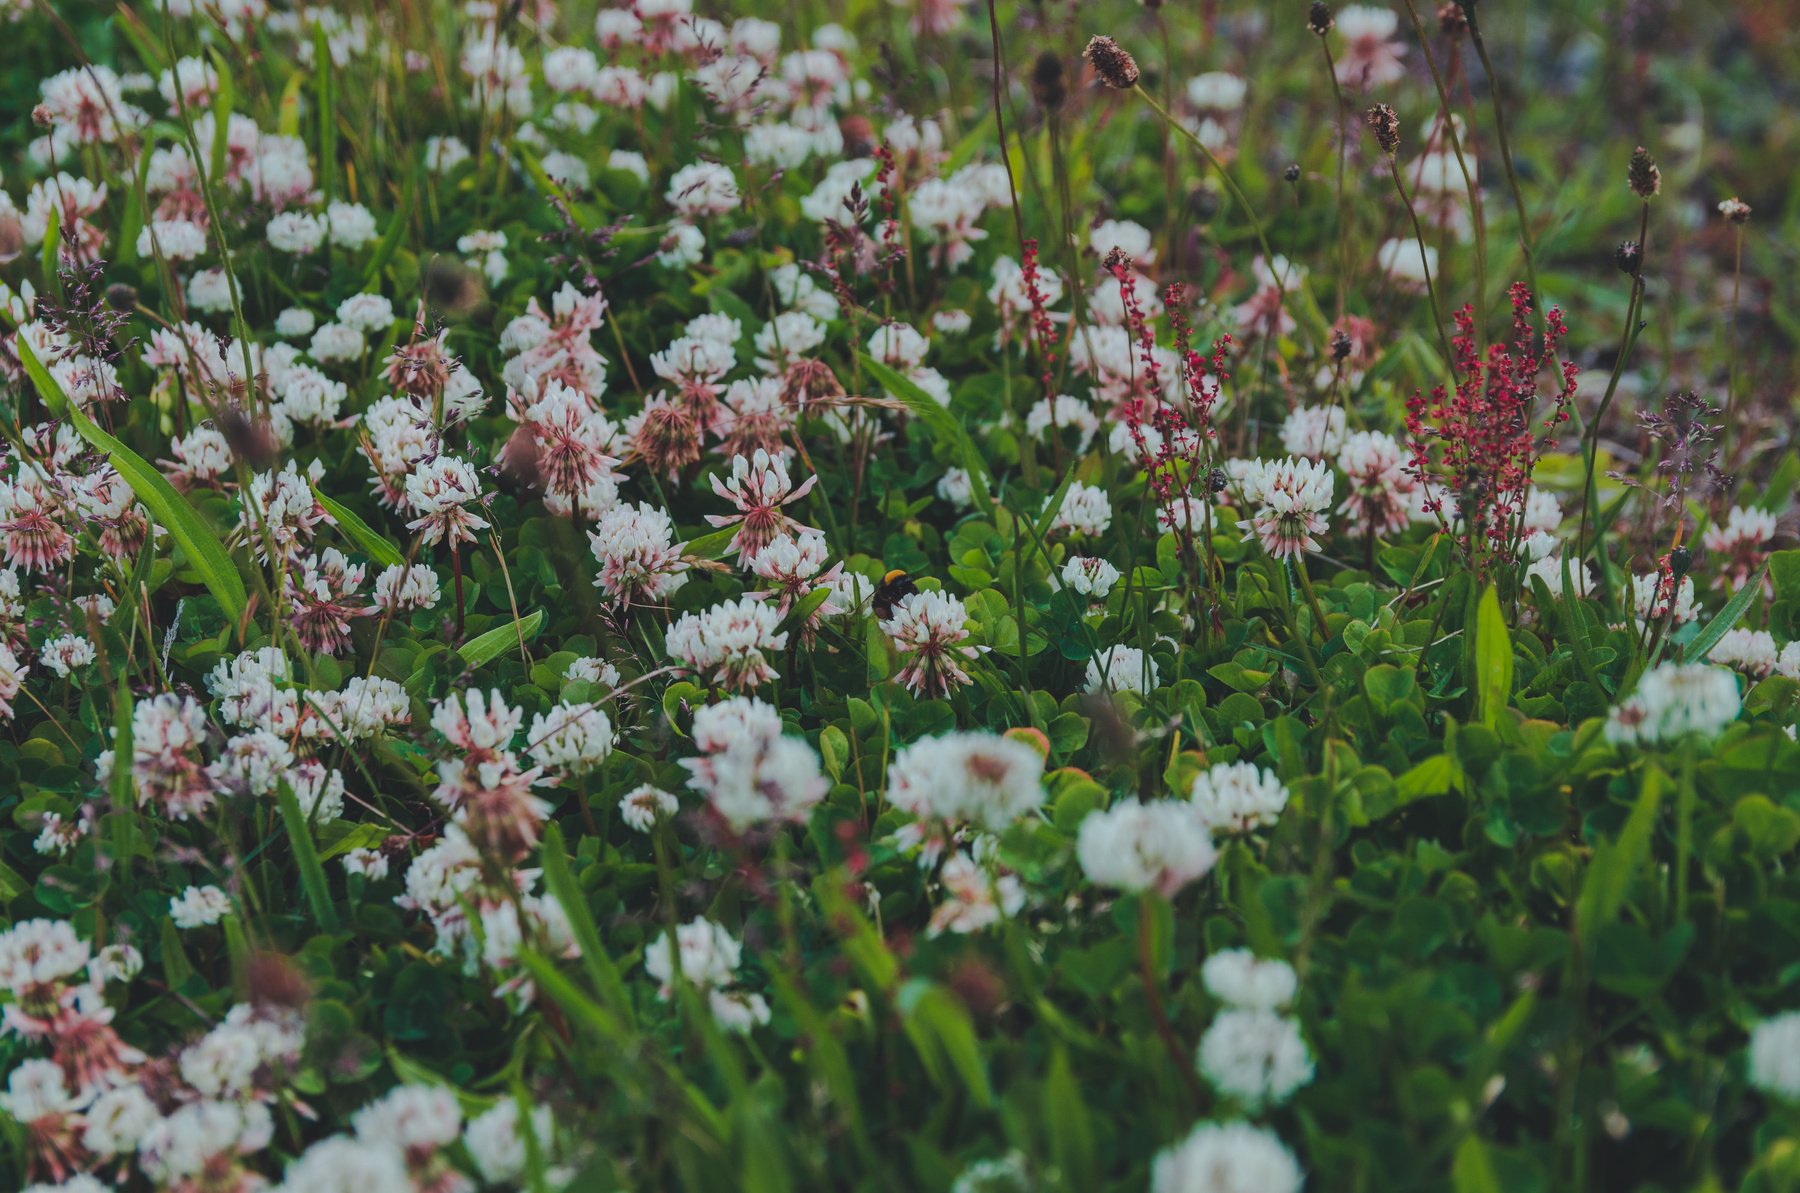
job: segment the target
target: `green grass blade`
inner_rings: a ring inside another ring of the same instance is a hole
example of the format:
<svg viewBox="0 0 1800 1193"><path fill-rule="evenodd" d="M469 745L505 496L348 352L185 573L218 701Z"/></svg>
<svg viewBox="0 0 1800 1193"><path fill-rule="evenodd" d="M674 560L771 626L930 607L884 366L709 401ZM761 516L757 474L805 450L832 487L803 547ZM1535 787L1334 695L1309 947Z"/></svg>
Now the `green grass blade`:
<svg viewBox="0 0 1800 1193"><path fill-rule="evenodd" d="M864 353L858 353L862 364L877 383L900 400L940 436L955 445L963 466L969 474L977 512L985 512L991 503L989 473L984 460L960 420L915 383L887 365Z"/></svg>
<svg viewBox="0 0 1800 1193"><path fill-rule="evenodd" d="M301 886L316 922L327 931L334 931L338 925L324 870L303 812L289 783L283 779L277 787L278 806L296 861Z"/></svg>
<svg viewBox="0 0 1800 1193"><path fill-rule="evenodd" d="M328 513L339 528L353 543L373 560L385 567L399 566L405 562L401 551L344 505L313 486L314 497Z"/></svg>

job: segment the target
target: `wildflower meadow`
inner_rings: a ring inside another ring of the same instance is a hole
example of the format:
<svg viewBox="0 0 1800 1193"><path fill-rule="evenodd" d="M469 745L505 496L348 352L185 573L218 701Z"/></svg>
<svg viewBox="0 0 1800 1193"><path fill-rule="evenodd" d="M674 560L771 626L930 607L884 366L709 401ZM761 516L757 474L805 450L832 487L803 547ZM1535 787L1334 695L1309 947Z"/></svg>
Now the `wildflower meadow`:
<svg viewBox="0 0 1800 1193"><path fill-rule="evenodd" d="M1781 0L793 0L0 0L0 1188L38 1193L439 1193L661 1190L1240 1193L1800 1190L1800 404L1800 34Z"/></svg>

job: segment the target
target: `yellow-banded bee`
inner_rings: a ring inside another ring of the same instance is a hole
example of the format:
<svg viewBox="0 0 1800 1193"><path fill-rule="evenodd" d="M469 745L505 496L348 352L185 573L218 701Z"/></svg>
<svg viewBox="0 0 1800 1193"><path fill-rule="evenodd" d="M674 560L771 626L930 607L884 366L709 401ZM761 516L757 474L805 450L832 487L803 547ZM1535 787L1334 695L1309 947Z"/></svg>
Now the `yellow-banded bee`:
<svg viewBox="0 0 1800 1193"><path fill-rule="evenodd" d="M919 589L903 569L888 571L871 596L871 607L878 620L884 622L892 619L897 604L906 597L917 593Z"/></svg>

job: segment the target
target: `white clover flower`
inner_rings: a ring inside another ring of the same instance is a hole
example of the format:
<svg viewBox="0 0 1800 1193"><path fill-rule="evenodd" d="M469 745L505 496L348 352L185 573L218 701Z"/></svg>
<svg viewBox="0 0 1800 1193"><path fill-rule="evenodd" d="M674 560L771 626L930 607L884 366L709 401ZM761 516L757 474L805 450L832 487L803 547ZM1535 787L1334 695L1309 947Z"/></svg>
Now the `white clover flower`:
<svg viewBox="0 0 1800 1193"><path fill-rule="evenodd" d="M666 652L707 681L734 690L753 689L780 676L770 660L787 647L788 632L776 630L782 618L774 605L747 597L723 602L701 612L684 613L668 630L665 639Z"/></svg>
<svg viewBox="0 0 1800 1193"><path fill-rule="evenodd" d="M640 833L649 833L659 821L671 818L679 811L679 802L673 794L649 784L643 784L622 796L619 802L622 818L627 826Z"/></svg>
<svg viewBox="0 0 1800 1193"><path fill-rule="evenodd" d="M703 232L691 223L678 222L670 226L659 246L656 258L659 264L671 269L685 269L697 264L703 257L705 246L705 237Z"/></svg>
<svg viewBox="0 0 1800 1193"><path fill-rule="evenodd" d="M38 1119L68 1114L81 1108L84 1100L68 1092L60 1066L49 1060L34 1058L21 1061L10 1073L6 1091L0 1094L0 1107L21 1125L28 1124Z"/></svg>
<svg viewBox="0 0 1800 1193"><path fill-rule="evenodd" d="M84 1112L82 1142L92 1153L107 1157L135 1152L145 1136L163 1118L156 1105L138 1084L125 1084L106 1091Z"/></svg>
<svg viewBox="0 0 1800 1193"><path fill-rule="evenodd" d="M318 326L310 338L308 351L313 358L324 364L359 360L365 349L365 339L363 334L355 328L341 323L332 322Z"/></svg>
<svg viewBox="0 0 1800 1193"><path fill-rule="evenodd" d="M144 961L141 952L131 945L115 944L100 950L88 964L88 976L91 981L101 986L128 982L142 972Z"/></svg>
<svg viewBox="0 0 1800 1193"><path fill-rule="evenodd" d="M1197 1066L1215 1089L1252 1109L1281 1104L1314 1076L1313 1060L1296 1022L1268 1010L1234 1008L1221 1011L1203 1036L1196 1055Z"/></svg>
<svg viewBox="0 0 1800 1193"><path fill-rule="evenodd" d="M193 260L205 254L207 247L206 231L202 226L189 220L171 220L155 219L139 232L136 249L141 257L149 258L159 253L168 260L180 262Z"/></svg>
<svg viewBox="0 0 1800 1193"><path fill-rule="evenodd" d="M403 1153L390 1142L366 1140L344 1136L333 1136L313 1144L287 1167L284 1180L276 1193L372 1193L376 1190L399 1190L413 1187Z"/></svg>
<svg viewBox="0 0 1800 1193"><path fill-rule="evenodd" d="M1333 477L1329 468L1319 461L1291 458L1281 461L1255 462L1241 481L1245 499L1259 507L1250 520L1237 522L1238 528L1246 531L1242 541L1258 540L1265 552L1276 558L1292 558L1321 549L1314 536L1325 533L1329 525L1323 513L1331 507L1333 496Z"/></svg>
<svg viewBox="0 0 1800 1193"><path fill-rule="evenodd" d="M1229 949L1209 955L1202 965L1201 978L1209 992L1222 1001L1233 1006L1255 1010L1275 1010L1291 1002L1298 991L1298 978L1293 968L1284 961L1260 958L1247 949Z"/></svg>
<svg viewBox="0 0 1800 1193"><path fill-rule="evenodd" d="M317 325L316 318L312 312L300 307L289 307L282 310L277 316L274 326L277 335L290 339L309 338Z"/></svg>
<svg viewBox="0 0 1800 1193"><path fill-rule="evenodd" d="M1669 619L1672 625L1679 625L1698 617L1693 577L1684 575L1678 584L1671 584L1672 578L1659 572L1632 576L1632 592L1635 615L1639 621ZM1673 587L1673 600L1669 598Z"/></svg>
<svg viewBox="0 0 1800 1193"><path fill-rule="evenodd" d="M350 874L357 875L369 881L379 881L387 877L389 870L389 860L386 855L376 850L360 848L347 851L342 857L341 862L345 871Z"/></svg>
<svg viewBox="0 0 1800 1193"><path fill-rule="evenodd" d="M1315 460L1337 456L1347 441L1346 417L1343 408L1335 406L1301 406L1292 411L1283 422L1280 432L1283 449L1291 455Z"/></svg>
<svg viewBox="0 0 1800 1193"><path fill-rule="evenodd" d="M74 671L93 663L97 657L95 648L91 640L84 636L70 634L57 637L46 642L40 650L39 657L48 669L61 678L67 678Z"/></svg>
<svg viewBox="0 0 1800 1193"><path fill-rule="evenodd" d="M230 897L217 887L208 885L203 887L191 886L170 901L170 917L177 927L186 930L215 924L231 911Z"/></svg>
<svg viewBox="0 0 1800 1193"><path fill-rule="evenodd" d="M1707 657L1711 662L1735 668L1754 678L1763 678L1774 672L1780 658L1781 652L1772 635L1766 631L1739 628L1728 631L1718 642Z"/></svg>
<svg viewBox="0 0 1800 1193"><path fill-rule="evenodd" d="M1115 645L1100 652L1088 660L1086 672L1086 690L1093 693L1130 691L1147 696L1159 683L1159 670L1155 661L1139 648L1125 645Z"/></svg>
<svg viewBox="0 0 1800 1193"><path fill-rule="evenodd" d="M741 943L722 926L704 918L697 918L679 926L675 932L680 958L681 973L687 982L704 991L726 987L732 984L741 958ZM674 953L669 933L663 932L645 948L644 957L646 972L660 984L660 996L666 1000L673 995Z"/></svg>
<svg viewBox="0 0 1800 1193"><path fill-rule="evenodd" d="M60 982L80 972L89 964L90 946L77 935L72 925L62 920L33 919L18 922L0 934L0 988L17 997L28 990Z"/></svg>
<svg viewBox="0 0 1800 1193"><path fill-rule="evenodd" d="M973 489L969 474L964 468L953 467L946 470L935 486L937 496L957 508L967 508L973 504Z"/></svg>
<svg viewBox="0 0 1800 1193"><path fill-rule="evenodd" d="M1524 580L1529 585L1531 577L1537 577L1543 581L1547 590L1554 597L1561 597L1565 590L1563 571L1563 559L1560 553L1547 555L1527 566ZM1577 594L1586 597L1593 589L1592 575L1586 562L1570 562L1570 580Z"/></svg>
<svg viewBox="0 0 1800 1193"><path fill-rule="evenodd" d="M373 214L361 204L336 201L329 205L326 215L330 241L333 245L354 251L363 248L377 238L378 228Z"/></svg>
<svg viewBox="0 0 1800 1193"><path fill-rule="evenodd" d="M738 206L740 197L735 178L726 166L709 162L696 162L683 167L671 176L665 198L682 218L690 220L729 212Z"/></svg>
<svg viewBox="0 0 1800 1193"><path fill-rule="evenodd" d="M429 566L397 564L384 569L376 579L374 587L374 601L380 608L402 610L425 610L435 607L441 599L441 586L436 574Z"/></svg>
<svg viewBox="0 0 1800 1193"><path fill-rule="evenodd" d="M1273 1132L1241 1122L1202 1122L1178 1143L1158 1153L1151 1168L1151 1193L1299 1193L1304 1176L1292 1153Z"/></svg>
<svg viewBox="0 0 1800 1193"><path fill-rule="evenodd" d="M206 313L223 313L232 309L230 283L223 269L213 268L199 271L189 278L185 294L189 308Z"/></svg>
<svg viewBox="0 0 1800 1193"><path fill-rule="evenodd" d="M613 728L607 715L595 704L562 704L555 705L547 714L535 714L528 732L526 753L534 762L548 770L580 775L596 769L611 752L613 745Z"/></svg>
<svg viewBox="0 0 1800 1193"><path fill-rule="evenodd" d="M772 706L750 697L733 697L696 711L692 737L702 752L699 757L681 760L690 773L690 783L735 832L769 820L802 822L828 790L815 750L802 739L784 734L779 712Z"/></svg>
<svg viewBox="0 0 1800 1193"><path fill-rule="evenodd" d="M1109 497L1103 489L1077 481L1070 484L1063 501L1052 521L1050 529L1052 533L1061 530L1097 537L1104 534L1112 521L1112 510Z"/></svg>
<svg viewBox="0 0 1800 1193"><path fill-rule="evenodd" d="M335 313L337 321L366 335L384 332L396 321L392 301L377 293L360 293L348 297L339 304Z"/></svg>
<svg viewBox="0 0 1800 1193"><path fill-rule="evenodd" d="M1195 776L1190 792L1190 800L1202 819L1215 833L1242 834L1258 827L1273 827L1288 802L1288 790L1273 773L1245 762L1219 764Z"/></svg>
<svg viewBox="0 0 1800 1193"><path fill-rule="evenodd" d="M497 1102L492 1108L470 1120L464 1132L463 1141L483 1179L492 1184L501 1185L514 1183L525 1174L528 1156L526 1140L520 1131L520 1115L517 1101L509 1096ZM548 1107L534 1106L529 1113L530 1130L542 1154L550 1151L554 1124Z"/></svg>
<svg viewBox="0 0 1800 1193"><path fill-rule="evenodd" d="M1414 237L1385 239L1377 250L1376 263L1382 274L1392 280L1398 288L1409 291L1422 291L1426 289L1427 281L1438 269L1438 250L1430 245L1421 246Z"/></svg>
<svg viewBox="0 0 1800 1193"><path fill-rule="evenodd" d="M1168 898L1209 871L1218 859L1210 834L1191 805L1177 801L1156 801L1145 804L1131 797L1083 819L1077 839L1076 855L1087 878L1097 885L1134 893L1153 890Z"/></svg>
<svg viewBox="0 0 1800 1193"><path fill-rule="evenodd" d="M1065 564L1061 572L1062 583L1078 594L1102 601L1121 577L1118 569L1105 560L1095 557L1072 556Z"/></svg>
<svg viewBox="0 0 1800 1193"><path fill-rule="evenodd" d="M1186 92L1190 103L1198 109L1221 112L1235 111L1243 107L1247 90L1247 81L1240 76L1223 71L1201 73L1188 81Z"/></svg>
<svg viewBox="0 0 1800 1193"><path fill-rule="evenodd" d="M1737 718L1742 704L1737 677L1728 669L1708 664L1662 663L1642 676L1634 693L1611 711L1605 730L1608 742L1649 746L1674 743L1688 736L1711 739Z"/></svg>
<svg viewBox="0 0 1800 1193"><path fill-rule="evenodd" d="M377 1101L367 1104L352 1116L352 1126L357 1136L366 1142L393 1145L409 1151L443 1147L455 1142L461 1133L461 1111L454 1091L442 1086L402 1085L394 1088Z"/></svg>
<svg viewBox="0 0 1800 1193"><path fill-rule="evenodd" d="M322 217L303 211L287 211L274 214L265 227L265 238L271 247L279 252L295 255L309 255L321 248L329 231Z"/></svg>
<svg viewBox="0 0 1800 1193"><path fill-rule="evenodd" d="M888 795L893 805L917 817L934 819L951 825L972 824L996 832L1042 805L1044 798L1042 779L1045 760L1033 747L1012 738L990 733L960 731L920 740L898 749L888 769Z"/></svg>
<svg viewBox="0 0 1800 1193"><path fill-rule="evenodd" d="M1800 1012L1788 1012L1760 1022L1751 1030L1747 1078L1752 1087L1788 1101L1800 1101Z"/></svg>

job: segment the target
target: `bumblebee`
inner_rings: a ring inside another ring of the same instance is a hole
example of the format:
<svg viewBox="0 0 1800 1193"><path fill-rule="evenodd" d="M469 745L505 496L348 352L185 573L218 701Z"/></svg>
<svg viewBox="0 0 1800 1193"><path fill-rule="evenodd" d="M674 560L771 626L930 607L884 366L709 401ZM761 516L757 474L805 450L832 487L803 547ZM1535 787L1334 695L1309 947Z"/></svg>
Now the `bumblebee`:
<svg viewBox="0 0 1800 1193"><path fill-rule="evenodd" d="M906 597L917 593L919 589L903 569L895 569L886 574L871 596L871 608L878 620L884 622L892 619L897 604Z"/></svg>

